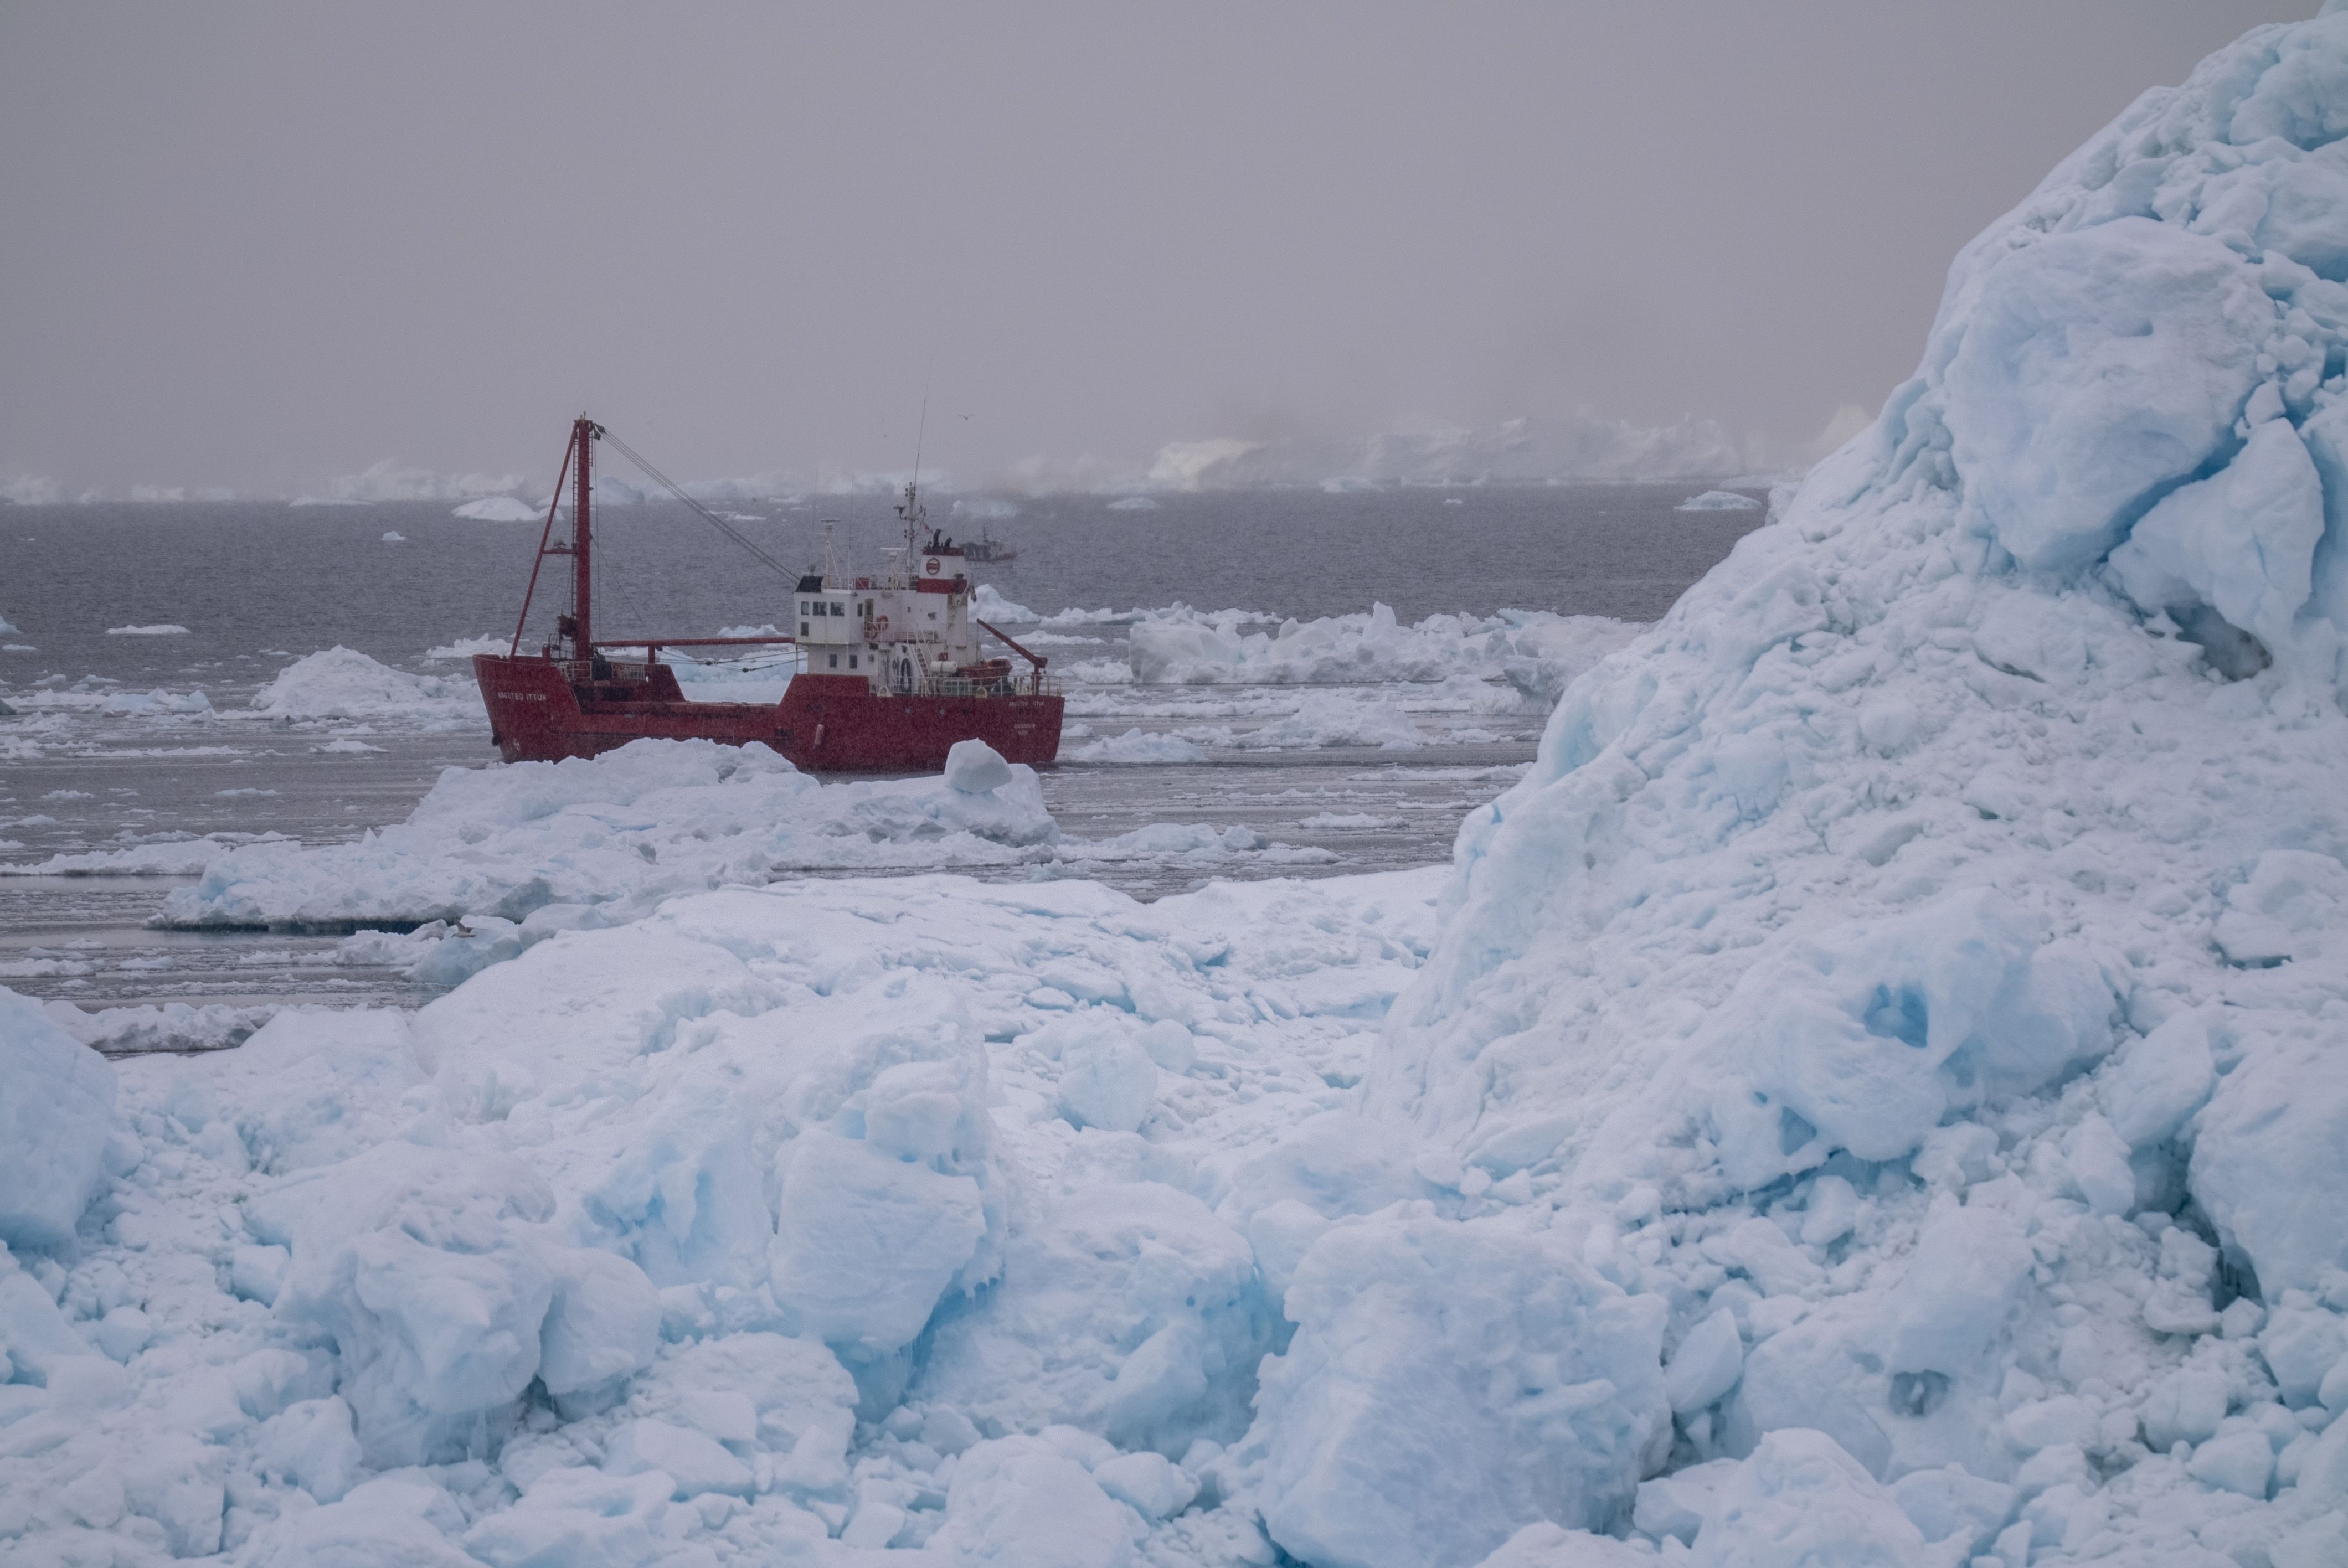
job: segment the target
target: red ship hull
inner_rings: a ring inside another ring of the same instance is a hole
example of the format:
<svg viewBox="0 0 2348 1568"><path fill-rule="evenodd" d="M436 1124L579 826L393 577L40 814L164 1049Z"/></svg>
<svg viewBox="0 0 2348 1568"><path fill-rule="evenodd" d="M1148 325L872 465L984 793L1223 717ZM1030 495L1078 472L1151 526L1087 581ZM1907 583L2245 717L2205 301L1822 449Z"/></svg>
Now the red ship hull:
<svg viewBox="0 0 2348 1568"><path fill-rule="evenodd" d="M613 666L613 679L573 681L568 661L545 658L480 655L472 661L500 754L508 763L589 757L643 738L704 739L732 744L761 742L808 771L917 772L939 769L954 742L981 739L1009 761L1040 766L1056 761L1061 735L1065 698L1056 693L994 692L963 696L877 694L863 677L798 673L778 703L695 702L685 698L669 666L658 663Z"/></svg>

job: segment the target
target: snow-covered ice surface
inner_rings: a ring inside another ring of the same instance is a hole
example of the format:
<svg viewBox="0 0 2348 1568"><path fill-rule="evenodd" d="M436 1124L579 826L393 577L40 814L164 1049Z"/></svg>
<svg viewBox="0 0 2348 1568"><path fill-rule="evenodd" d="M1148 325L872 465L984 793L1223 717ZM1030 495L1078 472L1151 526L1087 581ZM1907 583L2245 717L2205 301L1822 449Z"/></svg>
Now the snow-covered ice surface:
<svg viewBox="0 0 2348 1568"><path fill-rule="evenodd" d="M2348 1535L2348 952L2342 634L2348 627L2348 297L2338 135L2348 123L2348 14L2258 32L2206 63L2184 89L2149 94L1959 258L1921 368L1868 432L1812 474L1779 524L1750 537L1634 649L1568 692L1529 776L1463 828L1437 953L1387 1021L1364 1109L1445 1146L1603 1276L1671 1311L1662 1333L1679 1477L1639 1488L1633 1532L1691 1534L1697 1561L1792 1562L1828 1512L1849 1534L1834 1561L2094 1560L2201 1563L2334 1561ZM1400 1465L1328 1472L1340 1518L1404 1474ZM1374 1399L1365 1427L1405 1419Z"/></svg>
<svg viewBox="0 0 2348 1568"><path fill-rule="evenodd" d="M2348 1543L2348 9L2258 31L2132 108L1959 257L1919 375L1655 628L1569 685L1522 782L1464 824L1450 870L1211 886L1146 906L1089 881L806 880L687 893L619 926L552 929L416 1013L284 1011L232 1050L92 1063L41 1009L0 1002L0 1055L46 1151L0 1208L0 1540L36 1561L488 1563L1309 1563L1313 1568L1565 1568L1584 1563L2322 1565ZM585 819L652 867L706 815L598 788ZM509 769L466 818L499 845ZM482 864L541 853L520 823Z"/></svg>
<svg viewBox="0 0 2348 1568"><path fill-rule="evenodd" d="M1550 697L1603 656L1627 644L1640 629L1609 618L1510 610L1487 619L1438 614L1408 628L1398 624L1393 611L1381 603L1365 614L1282 622L1275 630L1245 633L1229 618L1158 616L1136 624L1129 634L1128 660L1135 681L1141 683L1306 685L1348 683L1432 683L1451 678L1505 678L1530 695Z"/></svg>
<svg viewBox="0 0 2348 1568"><path fill-rule="evenodd" d="M338 646L304 657L281 671L252 701L252 710L263 717L283 721L395 720L438 728L487 726L479 688L469 674L417 675L385 664L354 650ZM467 656L454 649L435 649L427 657L445 658Z"/></svg>
<svg viewBox="0 0 2348 1568"><path fill-rule="evenodd" d="M1242 1438L1253 1365L1285 1336L1244 1226L1292 1247L1319 1224L1304 1205L1368 1130L1343 1108L1383 1011L1430 941L1439 870L1312 883L1223 884L1146 907L1090 882L991 887L943 876L700 894L626 927L558 935L416 1014L283 1012L234 1051L127 1061L93 1080L117 1100L79 1112L59 1208L102 1185L78 1245L54 1246L38 1226L0 1266L0 1312L16 1373L0 1450L0 1527L30 1551L146 1561L225 1552L250 1562L754 1561L923 1545L931 1562L1063 1560L1126 1562L1152 1532L1223 1559L1265 1550L1244 1514L1196 1509L1220 1447ZM34 1009L0 1007L9 1057L69 1064L77 1048Z"/></svg>
<svg viewBox="0 0 2348 1568"><path fill-rule="evenodd" d="M764 746L644 741L589 760L449 770L406 821L349 843L306 849L295 841L151 845L26 867L30 872L107 871L119 856L128 872L191 866L201 878L166 898L158 923L174 926L257 926L287 928L430 922L522 923L521 942L574 926L633 920L675 894L812 870L1013 866L1046 869L1145 855L1181 856L1203 869L1253 854L1312 865L1325 856L1266 844L1245 830L1147 828L1109 840L1066 841L1045 806L1035 770L1005 763L976 743L963 743L942 776L819 783Z"/></svg>

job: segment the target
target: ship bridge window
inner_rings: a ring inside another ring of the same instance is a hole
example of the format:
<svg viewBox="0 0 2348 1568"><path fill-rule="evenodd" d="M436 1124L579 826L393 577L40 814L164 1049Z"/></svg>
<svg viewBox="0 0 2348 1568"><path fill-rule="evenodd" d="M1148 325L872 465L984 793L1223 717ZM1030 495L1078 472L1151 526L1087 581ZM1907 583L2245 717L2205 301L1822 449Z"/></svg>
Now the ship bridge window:
<svg viewBox="0 0 2348 1568"><path fill-rule="evenodd" d="M829 668L835 669L839 668L839 656L835 653L829 656Z"/></svg>

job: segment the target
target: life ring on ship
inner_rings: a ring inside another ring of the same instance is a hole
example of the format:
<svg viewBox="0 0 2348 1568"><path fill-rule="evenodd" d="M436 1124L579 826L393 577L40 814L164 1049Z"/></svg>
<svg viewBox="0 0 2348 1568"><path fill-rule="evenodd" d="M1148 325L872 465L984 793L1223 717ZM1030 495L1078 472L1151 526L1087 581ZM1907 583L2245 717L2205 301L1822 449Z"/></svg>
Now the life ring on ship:
<svg viewBox="0 0 2348 1568"><path fill-rule="evenodd" d="M925 570L928 576L937 576L941 570L941 562L937 558L932 557L926 562Z"/></svg>
<svg viewBox="0 0 2348 1568"><path fill-rule="evenodd" d="M872 622L873 630L876 633L884 633L888 630L890 624L889 617L884 614L877 617Z"/></svg>

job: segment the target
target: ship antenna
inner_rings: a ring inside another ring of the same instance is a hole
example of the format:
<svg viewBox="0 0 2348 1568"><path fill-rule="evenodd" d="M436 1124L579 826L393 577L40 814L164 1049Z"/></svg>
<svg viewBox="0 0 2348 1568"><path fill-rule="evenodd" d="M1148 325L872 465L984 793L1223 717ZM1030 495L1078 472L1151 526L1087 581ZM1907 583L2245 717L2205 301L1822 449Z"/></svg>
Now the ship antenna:
<svg viewBox="0 0 2348 1568"><path fill-rule="evenodd" d="M905 513L907 524L908 566L916 547L916 533L922 511L918 502L918 484L925 440L927 405L929 402L934 365L925 373L924 389L917 425L916 452L911 478L907 486Z"/></svg>
<svg viewBox="0 0 2348 1568"><path fill-rule="evenodd" d="M913 481L917 486L921 467L925 435L927 405L930 399L930 387L926 379L917 425L917 436L915 459L913 466Z"/></svg>

